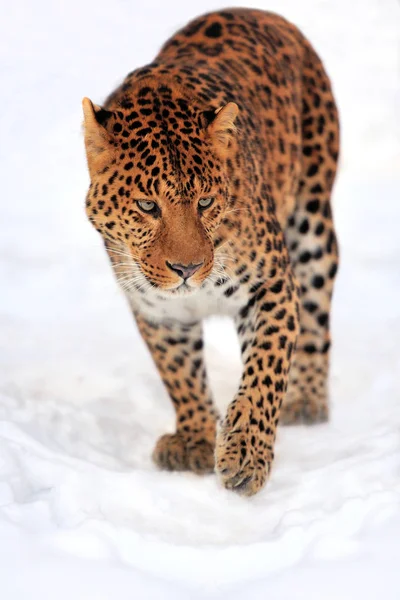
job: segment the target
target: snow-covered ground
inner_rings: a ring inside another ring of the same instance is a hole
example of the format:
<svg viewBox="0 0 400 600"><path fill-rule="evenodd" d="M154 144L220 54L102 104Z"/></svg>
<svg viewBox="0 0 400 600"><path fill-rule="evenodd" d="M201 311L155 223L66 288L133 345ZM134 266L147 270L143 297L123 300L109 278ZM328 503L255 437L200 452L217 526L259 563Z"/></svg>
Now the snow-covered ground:
<svg viewBox="0 0 400 600"><path fill-rule="evenodd" d="M150 61L165 38L194 15L221 6L217 1L188 2L76 1L3 2L0 37L0 60L2 91L0 162L2 182L0 244L0 597L5 600L67 600L245 598L356 600L400 598L400 511L400 162L399 93L400 5L394 0L284 0L227 2L276 10L299 25L321 53L334 84L343 122L342 170L335 192L335 211L343 260L336 290L333 319L332 420L328 425L280 429L275 468L267 488L253 499L244 499L222 489L214 476L161 473L151 464L150 453L157 436L173 428L174 413L114 280L98 237L86 221L83 206L88 181L83 150L80 99L87 94L99 103L130 69ZM228 321L214 320L207 327L209 362L216 398L223 407L232 396L239 376L239 357L232 326Z"/></svg>

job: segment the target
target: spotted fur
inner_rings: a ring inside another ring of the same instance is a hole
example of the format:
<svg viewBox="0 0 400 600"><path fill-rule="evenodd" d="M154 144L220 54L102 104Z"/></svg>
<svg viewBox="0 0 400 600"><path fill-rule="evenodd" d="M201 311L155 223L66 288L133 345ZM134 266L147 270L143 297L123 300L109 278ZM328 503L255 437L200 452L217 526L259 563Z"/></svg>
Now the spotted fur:
<svg viewBox="0 0 400 600"><path fill-rule="evenodd" d="M85 139L91 182L86 204L88 217L102 236L117 279L126 292L143 339L148 346L176 410L176 432L159 439L152 457L162 469L189 469L199 473L216 470L224 486L247 495L255 494L266 482L272 466L277 423L312 423L328 419L329 315L333 284L338 264L337 246L330 205L338 155L338 118L329 80L315 51L296 27L277 15L255 10L235 9L205 15L189 23L166 43L152 63L129 74L101 108L84 99ZM201 321L211 314L228 314L234 318L241 346L243 370L240 386L219 428L204 363Z"/></svg>

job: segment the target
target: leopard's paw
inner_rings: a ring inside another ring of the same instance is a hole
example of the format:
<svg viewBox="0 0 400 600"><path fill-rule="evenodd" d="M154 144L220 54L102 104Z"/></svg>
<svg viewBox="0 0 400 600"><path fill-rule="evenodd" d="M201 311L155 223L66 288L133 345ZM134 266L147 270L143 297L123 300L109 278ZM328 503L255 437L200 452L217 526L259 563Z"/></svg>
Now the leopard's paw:
<svg viewBox="0 0 400 600"><path fill-rule="evenodd" d="M213 472L215 464L214 445L206 440L201 440L187 445L188 469L198 474L203 474Z"/></svg>
<svg viewBox="0 0 400 600"><path fill-rule="evenodd" d="M214 444L204 439L196 440L189 437L185 438L179 433L173 434L166 434L159 438L152 455L154 462L161 468L167 470L175 470L179 471L186 470L190 470L198 474L202 474L214 471Z"/></svg>
<svg viewBox="0 0 400 600"><path fill-rule="evenodd" d="M302 400L288 401L284 401L280 413L279 422L283 425L296 425L303 424L310 425L327 422L329 419L329 407L327 402L318 400L300 399Z"/></svg>
<svg viewBox="0 0 400 600"><path fill-rule="evenodd" d="M181 471L187 469L187 454L186 445L182 436L178 434L165 434L158 439L152 455L153 460L156 464L159 467L166 470L176 470Z"/></svg>
<svg viewBox="0 0 400 600"><path fill-rule="evenodd" d="M272 453L267 447L266 442L249 432L244 434L242 430L238 431L231 431L227 428L223 427L217 436L216 453L216 471L225 487L246 496L250 496L256 494L265 484L270 471L273 457Z"/></svg>

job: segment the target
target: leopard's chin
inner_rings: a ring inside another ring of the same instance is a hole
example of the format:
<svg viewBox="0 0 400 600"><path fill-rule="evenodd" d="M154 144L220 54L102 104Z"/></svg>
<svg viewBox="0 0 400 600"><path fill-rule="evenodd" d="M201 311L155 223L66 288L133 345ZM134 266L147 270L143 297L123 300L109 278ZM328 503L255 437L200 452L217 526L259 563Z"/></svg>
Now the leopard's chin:
<svg viewBox="0 0 400 600"><path fill-rule="evenodd" d="M165 289L160 288L159 291L164 297L169 298L179 298L191 296L199 290L201 286L194 286L185 282L173 288Z"/></svg>

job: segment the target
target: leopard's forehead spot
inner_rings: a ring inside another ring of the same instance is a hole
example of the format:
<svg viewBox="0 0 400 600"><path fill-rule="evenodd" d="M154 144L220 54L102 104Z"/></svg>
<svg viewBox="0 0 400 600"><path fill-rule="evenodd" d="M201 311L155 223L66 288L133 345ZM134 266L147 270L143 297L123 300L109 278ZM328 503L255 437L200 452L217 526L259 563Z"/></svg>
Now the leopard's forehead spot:
<svg viewBox="0 0 400 600"><path fill-rule="evenodd" d="M167 198L193 198L201 192L208 193L214 189L222 191L223 181L223 172L220 159L215 154L205 132L204 121L201 111L191 106L187 99L176 94L166 85L153 89L147 85L142 85L134 96L121 101L119 109L113 112L113 119L110 125L117 154L117 160L122 176L133 176L134 184L143 195L158 195L163 192Z"/></svg>

